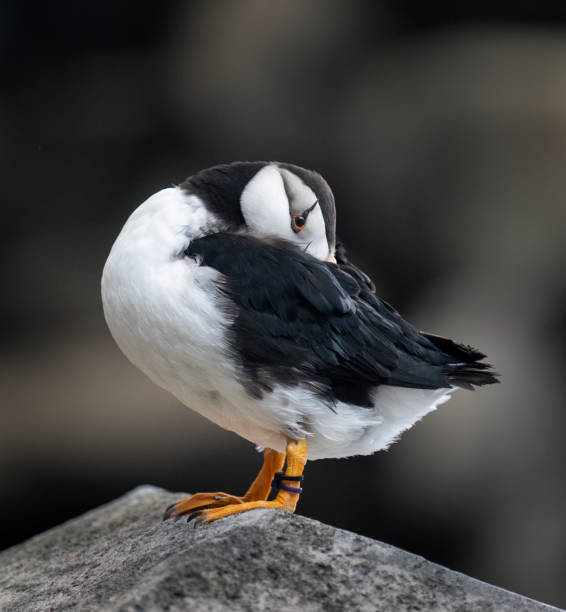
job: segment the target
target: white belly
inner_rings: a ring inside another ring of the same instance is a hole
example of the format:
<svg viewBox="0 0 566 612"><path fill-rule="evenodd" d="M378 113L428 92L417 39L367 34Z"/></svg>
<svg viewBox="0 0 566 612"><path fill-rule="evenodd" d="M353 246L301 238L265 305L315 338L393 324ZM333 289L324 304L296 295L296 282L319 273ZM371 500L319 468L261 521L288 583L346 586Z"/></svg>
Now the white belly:
<svg viewBox="0 0 566 612"><path fill-rule="evenodd" d="M227 337L230 321L214 283L220 273L182 255L192 236L198 236L206 224L215 223L198 198L185 196L180 190L173 188L160 191L139 207L128 220L113 247L105 266L102 281L102 296L105 316L112 335L126 356L158 385L171 392L183 403L224 428L235 432L258 445L283 451L287 437L306 438L309 459L369 454L387 447L405 430L448 398L448 390L429 391L381 386L375 391L375 408L369 409L338 403L332 409L306 388L281 386L259 399L251 398L240 381L241 373L229 352Z"/></svg>

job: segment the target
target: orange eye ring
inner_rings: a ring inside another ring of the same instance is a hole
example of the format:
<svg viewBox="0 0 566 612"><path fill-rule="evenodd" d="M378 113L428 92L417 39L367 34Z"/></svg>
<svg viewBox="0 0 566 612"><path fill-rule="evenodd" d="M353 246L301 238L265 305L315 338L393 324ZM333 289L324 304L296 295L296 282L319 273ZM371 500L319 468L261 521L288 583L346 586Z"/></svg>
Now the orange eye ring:
<svg viewBox="0 0 566 612"><path fill-rule="evenodd" d="M292 222L292 229L296 232L298 232L305 228L307 222L307 218L306 215L302 214L296 214L298 215L294 215Z"/></svg>

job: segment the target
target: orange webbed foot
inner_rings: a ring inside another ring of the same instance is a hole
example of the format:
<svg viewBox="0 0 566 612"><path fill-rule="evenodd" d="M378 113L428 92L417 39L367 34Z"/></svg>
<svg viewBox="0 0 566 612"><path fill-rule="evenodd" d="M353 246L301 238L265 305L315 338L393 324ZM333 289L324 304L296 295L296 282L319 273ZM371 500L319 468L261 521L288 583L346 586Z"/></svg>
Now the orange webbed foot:
<svg viewBox="0 0 566 612"><path fill-rule="evenodd" d="M259 481L264 482L260 474L244 498L238 498L237 503L232 503L226 500L221 500L224 502L213 507L209 506L196 507L188 516L188 522L193 521L195 525L212 523L217 520L233 515L261 508L280 509L293 513L302 490L300 485L307 454L306 444L304 440L299 441L289 440L287 444L287 467L284 473L280 472L273 474L273 465L282 465L283 455L279 454L277 461L270 466L269 473L275 476L274 484L278 492L274 500L267 501L267 494L264 487L261 488L262 492L261 498L249 495Z"/></svg>
<svg viewBox="0 0 566 612"><path fill-rule="evenodd" d="M220 508L229 505L237 506L248 502L265 501L269 495L272 481L276 472L282 469L285 459L285 454L267 448L264 452L264 463L258 475L244 496L231 495L223 492L207 493L197 493L178 502L168 507L165 512L164 519L176 518L205 509Z"/></svg>
<svg viewBox="0 0 566 612"><path fill-rule="evenodd" d="M178 518L200 509L221 507L230 504L232 505L244 503L244 498L232 495L222 492L215 492L213 493L197 493L171 505L166 510L164 516L164 520L171 518Z"/></svg>
<svg viewBox="0 0 566 612"><path fill-rule="evenodd" d="M288 499L284 500L277 498L271 501L262 501L246 502L239 504L229 504L222 507L201 509L195 511L189 515L188 522L194 521L194 525L207 524L226 517L256 509L268 508L285 510L290 512L294 512L297 501Z"/></svg>

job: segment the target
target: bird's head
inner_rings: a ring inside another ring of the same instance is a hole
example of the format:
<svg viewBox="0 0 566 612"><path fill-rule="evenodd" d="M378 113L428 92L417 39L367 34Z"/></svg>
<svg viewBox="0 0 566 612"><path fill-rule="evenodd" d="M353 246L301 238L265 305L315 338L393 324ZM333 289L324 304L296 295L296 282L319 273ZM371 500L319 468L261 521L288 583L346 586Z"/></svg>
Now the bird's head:
<svg viewBox="0 0 566 612"><path fill-rule="evenodd" d="M334 197L326 181L317 173L291 164L274 162L238 162L210 168L190 177L180 186L186 194L194 195L200 198L209 212L216 216L229 231L244 230L258 237L274 236L293 242L318 259L333 261L336 242L336 221Z"/></svg>

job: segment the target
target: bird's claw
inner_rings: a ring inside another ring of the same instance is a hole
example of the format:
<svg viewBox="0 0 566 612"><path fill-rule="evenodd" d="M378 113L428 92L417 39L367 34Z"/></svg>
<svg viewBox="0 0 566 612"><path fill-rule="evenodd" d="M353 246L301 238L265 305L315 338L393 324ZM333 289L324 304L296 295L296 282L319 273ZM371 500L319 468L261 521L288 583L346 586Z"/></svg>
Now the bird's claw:
<svg viewBox="0 0 566 612"><path fill-rule="evenodd" d="M163 521L167 520L171 518L179 518L176 514L176 513L175 509L176 505L174 502L173 504L169 505L166 509L163 516Z"/></svg>
<svg viewBox="0 0 566 612"><path fill-rule="evenodd" d="M203 514L203 510L196 510L188 514L187 521L189 524L190 522Z"/></svg>
<svg viewBox="0 0 566 612"><path fill-rule="evenodd" d="M187 522L190 525L194 528L196 528L206 522L206 515L205 510L197 510L192 512L188 515Z"/></svg>

